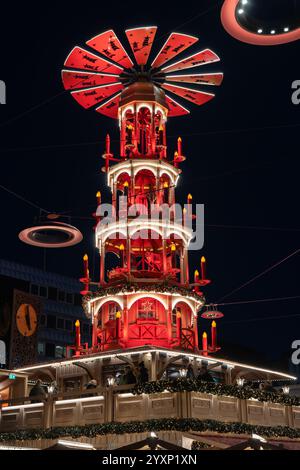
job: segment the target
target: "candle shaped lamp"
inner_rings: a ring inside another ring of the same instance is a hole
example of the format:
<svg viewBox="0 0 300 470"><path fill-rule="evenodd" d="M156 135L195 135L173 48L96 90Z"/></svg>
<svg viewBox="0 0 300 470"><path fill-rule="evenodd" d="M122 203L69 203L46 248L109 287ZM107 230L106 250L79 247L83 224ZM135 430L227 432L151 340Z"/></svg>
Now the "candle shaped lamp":
<svg viewBox="0 0 300 470"><path fill-rule="evenodd" d="M186 226L187 224L187 212L186 208L183 208L183 218L182 222L183 226Z"/></svg>
<svg viewBox="0 0 300 470"><path fill-rule="evenodd" d="M81 292L82 295L86 295L89 291L89 284L90 280L89 273L89 259L87 254L85 254L83 258L83 268L84 274L82 278L80 280L84 285L84 290L82 291Z"/></svg>
<svg viewBox="0 0 300 470"><path fill-rule="evenodd" d="M199 283L199 272L200 271L196 270L194 272L194 283L197 284ZM196 285L195 288L195 292L199 292L199 286Z"/></svg>
<svg viewBox="0 0 300 470"><path fill-rule="evenodd" d="M206 280L206 258L203 256L202 255L201 262L201 280Z"/></svg>
<svg viewBox="0 0 300 470"><path fill-rule="evenodd" d="M129 182L127 181L125 181L123 186L124 194L125 197L128 197L129 186Z"/></svg>
<svg viewBox="0 0 300 470"><path fill-rule="evenodd" d="M125 263L125 255L124 257L125 248L124 244L122 244L119 246L121 261L122 259L122 266L124 269L125 265L124 267Z"/></svg>
<svg viewBox="0 0 300 470"><path fill-rule="evenodd" d="M133 127L130 123L128 126L127 124L126 132L127 130L126 135L126 146L132 146L133 129Z"/></svg>
<svg viewBox="0 0 300 470"><path fill-rule="evenodd" d="M178 157L178 151L175 151L174 154L174 164L175 168L178 168L178 163L179 165L180 159Z"/></svg>
<svg viewBox="0 0 300 470"><path fill-rule="evenodd" d="M177 339L180 345L181 340L182 330L182 324L181 311L180 313L177 309L176 316L176 325Z"/></svg>
<svg viewBox="0 0 300 470"><path fill-rule="evenodd" d="M159 146L161 146L161 148L164 144L164 129L162 125L160 125L159 130Z"/></svg>
<svg viewBox="0 0 300 470"><path fill-rule="evenodd" d="M120 325L121 313L122 312L118 311L116 313L116 339L118 340L120 337Z"/></svg>
<svg viewBox="0 0 300 470"><path fill-rule="evenodd" d="M80 322L78 319L75 323L75 345L76 355L78 355L81 348L81 339L80 326Z"/></svg>
<svg viewBox="0 0 300 470"><path fill-rule="evenodd" d="M85 254L83 258L84 270L84 276L87 280L88 278L88 268L89 270L88 263L88 259L89 259L87 254Z"/></svg>
<svg viewBox="0 0 300 470"><path fill-rule="evenodd" d="M110 145L110 135L108 134L106 135L105 146L105 152L104 156L105 160L105 171L108 172L109 166L109 162L113 155L111 154Z"/></svg>
<svg viewBox="0 0 300 470"><path fill-rule="evenodd" d="M176 268L176 244L173 242L171 242L171 247L170 245L171 252L171 256L172 268Z"/></svg>
<svg viewBox="0 0 300 470"><path fill-rule="evenodd" d="M188 218L192 218L192 200L193 198L191 194L188 194L187 198L188 210Z"/></svg>
<svg viewBox="0 0 300 470"><path fill-rule="evenodd" d="M212 351L215 351L217 348L217 330L216 326L217 326L215 321L213 319L211 326L211 347Z"/></svg>
<svg viewBox="0 0 300 470"><path fill-rule="evenodd" d="M99 190L96 194L97 207L98 206L101 204L101 193Z"/></svg>
<svg viewBox="0 0 300 470"><path fill-rule="evenodd" d="M111 154L110 151L110 136L108 133L106 136L106 155L110 155Z"/></svg>
<svg viewBox="0 0 300 470"><path fill-rule="evenodd" d="M203 355L207 355L208 349L207 334L205 331L202 336L202 345Z"/></svg>
<svg viewBox="0 0 300 470"><path fill-rule="evenodd" d="M168 203L169 199L169 186L168 182L164 182L163 186L164 202L164 203Z"/></svg>
<svg viewBox="0 0 300 470"><path fill-rule="evenodd" d="M177 141L177 151L179 156L182 156L182 140L180 136Z"/></svg>

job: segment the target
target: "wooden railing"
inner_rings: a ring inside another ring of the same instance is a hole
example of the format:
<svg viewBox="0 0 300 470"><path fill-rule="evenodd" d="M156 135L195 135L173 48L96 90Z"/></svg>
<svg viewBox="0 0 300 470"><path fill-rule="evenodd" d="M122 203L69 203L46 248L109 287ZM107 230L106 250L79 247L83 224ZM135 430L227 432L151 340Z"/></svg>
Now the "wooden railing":
<svg viewBox="0 0 300 470"><path fill-rule="evenodd" d="M211 419L226 422L241 422L258 425L275 426L289 426L295 428L300 428L300 406L290 406L251 399L245 400L227 396L219 396L197 392L165 392L153 394L132 395L130 385L110 387L101 387L81 392L73 392L42 397L37 403L38 397L31 398L27 397L0 402L4 405L0 411L0 432L10 432L18 429L47 428L54 427L95 424L115 421L124 422L137 420L141 421L156 418L197 418L202 420Z"/></svg>

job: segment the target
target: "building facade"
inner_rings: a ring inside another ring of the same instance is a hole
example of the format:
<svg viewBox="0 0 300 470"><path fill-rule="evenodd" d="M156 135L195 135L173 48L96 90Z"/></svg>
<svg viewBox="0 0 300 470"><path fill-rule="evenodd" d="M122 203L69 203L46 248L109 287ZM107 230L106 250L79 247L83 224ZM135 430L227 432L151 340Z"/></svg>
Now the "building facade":
<svg viewBox="0 0 300 470"><path fill-rule="evenodd" d="M35 337L34 350L29 360L41 362L57 358L64 358L66 354L66 347L74 343L75 329L75 320L80 320L83 340L88 343L90 336L90 328L89 323L83 311L80 292L80 284L77 280L10 261L0 260L0 303L1 307L0 326L0 341L2 341L2 352L5 348L5 352L1 356L1 368L9 368L26 365L21 354L16 362L15 354L13 346L17 335L27 342L31 337ZM20 318L18 326L16 300L18 295L25 295L26 298L22 304L29 305L36 301L37 317L37 323L32 326L33 330L29 333L22 325Z"/></svg>

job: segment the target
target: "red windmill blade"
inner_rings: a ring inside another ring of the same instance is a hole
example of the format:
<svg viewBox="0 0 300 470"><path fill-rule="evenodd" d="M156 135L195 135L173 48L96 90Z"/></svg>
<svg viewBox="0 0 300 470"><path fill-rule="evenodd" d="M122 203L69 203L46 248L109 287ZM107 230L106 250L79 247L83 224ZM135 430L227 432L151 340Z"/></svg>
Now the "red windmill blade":
<svg viewBox="0 0 300 470"><path fill-rule="evenodd" d="M168 95L166 93L166 102L169 108L169 111L168 116L171 117L175 117L182 116L188 114L190 114L190 111L177 102L172 98Z"/></svg>
<svg viewBox="0 0 300 470"><path fill-rule="evenodd" d="M83 89L85 90L75 91L71 92L73 97L85 108L89 108L96 104L100 103L110 96L124 88L121 82L115 84L105 85L93 88Z"/></svg>
<svg viewBox="0 0 300 470"><path fill-rule="evenodd" d="M163 88L174 93L179 96L198 105L202 105L214 98L215 96L214 94L210 93L203 92L201 91L175 85L171 85L163 82L162 87Z"/></svg>
<svg viewBox="0 0 300 470"><path fill-rule="evenodd" d="M88 71L101 72L105 73L120 74L123 70L123 68L105 59L93 54L90 52L80 47L76 46L71 52L67 58L64 65L66 67Z"/></svg>
<svg viewBox="0 0 300 470"><path fill-rule="evenodd" d="M70 90L73 97L84 108L94 108L96 112L112 118L118 118L118 110L122 92L136 82L150 82L155 87L163 92L167 90L185 100L201 105L214 98L214 94L181 86L175 83L189 83L197 85L210 85L219 86L224 78L222 73L187 74L177 75L167 73L200 66L219 61L219 57L211 49L206 49L170 65L162 66L198 41L195 36L172 32L150 65L148 63L157 30L156 26L127 29L125 32L135 59L135 65L112 29L98 35L85 43L95 51L95 53L77 46L72 49L65 62L65 67L62 72L62 78L65 89ZM174 117L187 115L190 111L169 95L165 93L165 105L168 110L168 117Z"/></svg>
<svg viewBox="0 0 300 470"><path fill-rule="evenodd" d="M125 32L130 45L135 57L135 59L138 65L146 65L150 54L156 33L158 27L154 26L152 27L145 27L130 29L126 30Z"/></svg>
<svg viewBox="0 0 300 470"><path fill-rule="evenodd" d="M191 83L205 85L220 86L223 80L223 73L217 73L211 74L207 73L209 74L198 74L176 75L167 75L165 78L166 82L189 83Z"/></svg>
<svg viewBox="0 0 300 470"><path fill-rule="evenodd" d="M209 49L204 50L199 52L168 66L164 67L162 70L164 73L173 71L173 72L185 69L190 68L196 67L211 62L209 63L220 61L220 59L214 52Z"/></svg>
<svg viewBox="0 0 300 470"><path fill-rule="evenodd" d="M157 68L170 60L198 41L198 38L189 35L178 33L171 33L171 34L159 52L154 60L151 65L153 68Z"/></svg>
<svg viewBox="0 0 300 470"><path fill-rule="evenodd" d="M110 30L105 32L98 35L86 42L87 45L94 49L101 54L125 68L130 68L134 65L132 61L113 30Z"/></svg>
<svg viewBox="0 0 300 470"><path fill-rule="evenodd" d="M118 93L118 94L111 98L107 101L95 109L97 112L102 114L108 117L117 119L118 117L118 111L121 93Z"/></svg>
<svg viewBox="0 0 300 470"><path fill-rule="evenodd" d="M65 89L68 90L96 87L97 86L119 82L119 76L115 75L96 73L88 73L79 71L75 71L62 70L62 78Z"/></svg>

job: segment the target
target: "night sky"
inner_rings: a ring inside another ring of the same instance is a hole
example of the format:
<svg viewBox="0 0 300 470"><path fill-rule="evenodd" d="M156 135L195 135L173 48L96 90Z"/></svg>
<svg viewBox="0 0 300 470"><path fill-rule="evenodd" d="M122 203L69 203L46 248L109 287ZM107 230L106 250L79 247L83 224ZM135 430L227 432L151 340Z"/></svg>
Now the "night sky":
<svg viewBox="0 0 300 470"><path fill-rule="evenodd" d="M9 7L1 22L2 59L0 77L7 84L7 105L0 107L1 184L47 210L67 212L73 216L71 222L83 231L85 238L83 243L72 249L47 251L47 270L78 278L82 269L82 255L86 252L94 258L92 220L87 219L95 208L95 192L100 189L104 200L108 200L109 192L105 187L105 176L100 171L102 164L103 141L107 132L111 135L113 151L118 154L118 122L82 108L63 89L60 74L65 58L75 45L84 45L86 40L112 27L129 50L123 30L136 26L155 25L159 27L153 54L159 50L169 33L173 31L196 35L200 42L185 54L209 47L221 57L221 62L204 67L200 72L223 71L225 75L223 85L216 89L216 99L201 107L188 104L192 115L168 120L168 150L173 154L177 137L182 136L186 159L177 191L177 201L185 202L187 193L192 192L194 202L205 203L205 245L203 251L191 254L191 273L199 266L201 254L207 256L208 272L214 283L205 291L208 302L214 302L299 248L299 141L300 107L291 103L291 83L299 78L299 42L273 47L256 47L238 42L223 30L220 20L220 2L202 0L198 2L133 2L86 2L82 7L66 2L39 3L39 8L28 3ZM299 315L299 300L219 307L225 314L220 330L221 342L246 346L258 351L271 363L289 352L292 341L299 338ZM0 258L43 268L43 251L20 244L17 235L19 231L32 223L39 212L1 189L1 233ZM295 256L255 282L226 298L226 302L295 296L299 293L298 282L299 256Z"/></svg>

